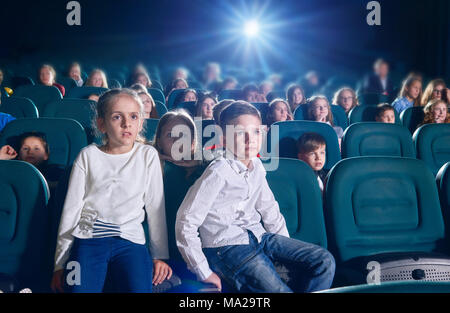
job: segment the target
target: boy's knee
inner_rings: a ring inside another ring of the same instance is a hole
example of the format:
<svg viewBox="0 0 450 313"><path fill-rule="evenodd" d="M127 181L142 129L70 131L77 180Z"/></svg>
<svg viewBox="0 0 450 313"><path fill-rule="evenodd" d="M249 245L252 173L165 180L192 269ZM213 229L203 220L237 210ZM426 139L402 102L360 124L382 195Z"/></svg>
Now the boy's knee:
<svg viewBox="0 0 450 313"><path fill-rule="evenodd" d="M323 265L322 268L327 272L334 275L336 266L335 260L333 256L328 250L324 249L323 248L321 257L322 265Z"/></svg>

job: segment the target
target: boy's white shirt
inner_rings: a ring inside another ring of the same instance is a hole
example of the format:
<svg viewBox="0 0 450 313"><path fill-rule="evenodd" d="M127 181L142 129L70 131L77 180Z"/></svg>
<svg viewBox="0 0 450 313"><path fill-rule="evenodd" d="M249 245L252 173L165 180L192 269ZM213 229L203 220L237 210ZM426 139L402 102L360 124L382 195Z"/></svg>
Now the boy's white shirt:
<svg viewBox="0 0 450 313"><path fill-rule="evenodd" d="M71 246L75 237L84 239L93 237L94 223L98 220L102 222L120 226L120 237L138 244L145 244L145 236L142 225L145 216L144 207L147 214L150 241L149 245L153 259L169 259L163 182L161 168L158 153L152 146L135 143L131 151L116 155L104 153L94 144L85 147L80 153L74 163L70 178L69 185L60 222L55 257L55 271L63 268L64 264L68 260Z"/></svg>
<svg viewBox="0 0 450 313"><path fill-rule="evenodd" d="M213 273L201 248L219 247L229 245L249 244L249 240L247 230L251 231L260 242L263 234L267 232L275 233L289 237L286 223L272 192L269 187L265 176L266 172L259 158L252 158L249 169L239 160L220 157L209 165L203 174L189 190L178 211L175 228L177 245L190 270L196 274L199 280L205 280Z"/></svg>

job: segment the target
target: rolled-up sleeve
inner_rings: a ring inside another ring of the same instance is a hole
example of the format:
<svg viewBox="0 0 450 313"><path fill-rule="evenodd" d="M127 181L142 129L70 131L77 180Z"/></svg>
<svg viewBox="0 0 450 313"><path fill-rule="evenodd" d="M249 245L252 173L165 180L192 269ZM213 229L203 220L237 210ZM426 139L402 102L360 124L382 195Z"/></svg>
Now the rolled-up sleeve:
<svg viewBox="0 0 450 313"><path fill-rule="evenodd" d="M199 280L204 280L209 277L212 273L202 249L201 240L199 236L199 228L203 223L209 211L224 185L225 181L220 175L210 168L207 168L203 174L189 190L178 210L177 215L175 228L176 234L176 240L179 250L190 270L196 274Z"/></svg>

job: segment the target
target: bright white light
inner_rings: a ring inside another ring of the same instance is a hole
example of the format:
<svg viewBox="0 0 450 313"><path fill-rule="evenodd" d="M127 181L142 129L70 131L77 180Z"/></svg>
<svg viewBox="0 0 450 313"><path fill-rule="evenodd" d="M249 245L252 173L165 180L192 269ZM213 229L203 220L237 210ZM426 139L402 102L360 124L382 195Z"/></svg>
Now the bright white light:
<svg viewBox="0 0 450 313"><path fill-rule="evenodd" d="M253 20L246 23L245 24L244 29L244 33L249 37L253 37L257 35L259 31L259 25L257 21L255 20Z"/></svg>

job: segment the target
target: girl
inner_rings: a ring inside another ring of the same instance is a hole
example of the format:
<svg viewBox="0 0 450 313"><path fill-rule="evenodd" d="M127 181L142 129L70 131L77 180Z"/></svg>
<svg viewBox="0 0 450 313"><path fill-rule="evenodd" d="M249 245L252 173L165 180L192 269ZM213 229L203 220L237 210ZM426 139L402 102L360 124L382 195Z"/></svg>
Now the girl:
<svg viewBox="0 0 450 313"><path fill-rule="evenodd" d="M169 161L174 164L188 168L193 168L201 163L193 158L196 151L197 141L197 131L195 123L187 111L183 109L175 109L177 110L170 111L163 115L158 124L155 135L154 146L158 152L161 161ZM175 142L183 136L187 136L188 140L188 145L179 145L178 150L172 151ZM178 134L178 130L173 128L181 125L182 135ZM176 133L172 134L173 129Z"/></svg>
<svg viewBox="0 0 450 313"><path fill-rule="evenodd" d="M288 104L285 100L278 98L276 99L275 99L269 104L267 114L267 125L270 126L274 123L280 121L294 120L293 119L292 113Z"/></svg>
<svg viewBox="0 0 450 313"><path fill-rule="evenodd" d="M317 95L309 99L308 110L307 109L308 115L308 119L314 121L326 123L331 126L332 126L336 133L338 138L339 145L343 136L343 128L334 125L332 112L328 100L325 96L321 95Z"/></svg>
<svg viewBox="0 0 450 313"><path fill-rule="evenodd" d="M182 78L176 78L178 79L174 79L169 85L167 85L165 90L166 100L167 102L168 97L173 90L178 89L185 89L189 88L189 86L186 80Z"/></svg>
<svg viewBox="0 0 450 313"><path fill-rule="evenodd" d="M94 69L90 74L86 81L85 86L89 86L98 87L108 88L108 85L105 73L102 70L98 69Z"/></svg>
<svg viewBox="0 0 450 313"><path fill-rule="evenodd" d="M81 68L79 63L75 62L71 64L68 71L68 76L76 81L78 87L80 87L82 86L84 81L83 80L81 77Z"/></svg>
<svg viewBox="0 0 450 313"><path fill-rule="evenodd" d="M402 88L397 99L391 104L396 110L399 113L410 107L415 106L420 106L420 101L422 97L422 83L421 79L415 76L409 76L403 83Z"/></svg>
<svg viewBox="0 0 450 313"><path fill-rule="evenodd" d="M428 102L424 109L425 114L423 123L421 125L433 123L450 123L450 115L448 112L447 105L445 101L441 99L435 99Z"/></svg>
<svg viewBox="0 0 450 313"><path fill-rule="evenodd" d="M213 109L216 104L217 104L217 100L214 94L210 93L204 95L197 101L196 108L196 117L199 117L205 120L210 120L214 119L213 113Z"/></svg>
<svg viewBox="0 0 450 313"><path fill-rule="evenodd" d="M341 106L345 111L346 114L348 115L351 110L356 106L359 105L358 100L356 96L356 94L354 90L348 87L344 87L344 88L339 89L335 94L333 98L332 104Z"/></svg>
<svg viewBox="0 0 450 313"><path fill-rule="evenodd" d="M198 100L197 92L193 89L186 89L178 95L177 96L174 102L173 107L176 108L180 103L185 102L194 102Z"/></svg>
<svg viewBox="0 0 450 313"><path fill-rule="evenodd" d="M446 86L445 81L441 79L435 79L431 81L430 81L425 89L425 90L421 99L421 105L425 107L431 100L441 100L441 99L447 102L447 104L450 98L450 91Z"/></svg>
<svg viewBox="0 0 450 313"><path fill-rule="evenodd" d="M156 113L155 103L152 97L148 92L144 91L139 91L138 94L144 106L144 114L143 118L147 119L148 118L158 118L157 111Z"/></svg>
<svg viewBox="0 0 450 313"><path fill-rule="evenodd" d="M152 87L152 83L150 78L148 74L145 72L137 72L132 78L132 84L138 83L141 84L147 88L151 88Z"/></svg>
<svg viewBox="0 0 450 313"><path fill-rule="evenodd" d="M79 282L66 286L69 292L101 292L108 272L120 292L151 292L152 283L156 285L172 275L172 269L160 259L168 259L168 253L163 186L160 163L157 152L152 146L141 143L140 134L143 123L143 105L137 94L130 89L114 89L103 93L97 104L96 126L103 135L104 143L101 147L93 143L82 150L74 163L60 223L55 258L54 274L51 285L53 290L63 291L63 276L66 262L76 261L80 269ZM145 245L145 235L142 225L146 212L149 229L149 249ZM150 261L153 256L153 267Z"/></svg>
<svg viewBox="0 0 450 313"><path fill-rule="evenodd" d="M46 86L52 86L56 87L60 91L62 96L66 95L65 94L65 87L55 82L56 77L56 73L54 69L51 65L45 64L40 67L39 72L39 79L40 83Z"/></svg>
<svg viewBox="0 0 450 313"><path fill-rule="evenodd" d="M290 108L291 112L295 112L296 108L306 103L306 100L303 88L299 85L297 84L293 84L288 87L286 94L286 97L288 101Z"/></svg>

